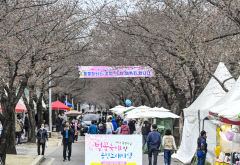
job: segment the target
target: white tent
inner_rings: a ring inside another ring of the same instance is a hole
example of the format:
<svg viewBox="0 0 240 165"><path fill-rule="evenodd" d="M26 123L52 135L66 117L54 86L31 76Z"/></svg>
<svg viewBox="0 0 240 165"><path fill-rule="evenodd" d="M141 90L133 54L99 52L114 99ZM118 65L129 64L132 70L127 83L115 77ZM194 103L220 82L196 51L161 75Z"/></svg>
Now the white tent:
<svg viewBox="0 0 240 165"><path fill-rule="evenodd" d="M145 112L150 109L152 109L150 107L146 106L141 106L137 107L134 109L126 113L127 118L130 118L127 116L132 116L139 112Z"/></svg>
<svg viewBox="0 0 240 165"><path fill-rule="evenodd" d="M197 147L197 139L199 135L198 112L200 110L201 125L202 127L202 122L205 117L208 116L209 108L213 106L216 102L224 96L225 92L219 84L214 78L211 78L209 82L205 88L199 96L188 108L184 109L184 125L183 130L182 141L179 149L177 153L172 156L172 157L177 159L186 164L190 163L196 151ZM213 150L216 145L216 126L210 121L205 121L205 129L208 135L207 141L208 145L208 149L207 160L212 162L215 155ZM232 77L226 67L223 63L219 63L219 64L214 74L221 82ZM226 87L230 90L236 80L232 79L225 83Z"/></svg>
<svg viewBox="0 0 240 165"><path fill-rule="evenodd" d="M152 111L148 111L150 112L139 112L135 114L129 115L128 114L127 118L179 118L179 116L178 116L173 113L164 111L160 112L154 111L156 112Z"/></svg>
<svg viewBox="0 0 240 165"><path fill-rule="evenodd" d="M239 120L238 116L240 113L240 100L234 102L230 102L226 104L225 105L226 108L223 108L219 114L217 115L225 118L226 118L232 121L240 121L240 118Z"/></svg>
<svg viewBox="0 0 240 165"><path fill-rule="evenodd" d="M111 111L116 114L118 115L123 114L126 109L126 107L119 105L118 106L114 106L116 107L110 109L110 111Z"/></svg>
<svg viewBox="0 0 240 165"><path fill-rule="evenodd" d="M149 108L143 107L139 109L132 112L127 113L127 117L125 118L178 118L180 117L170 112L170 110L163 108L164 107L158 108L159 107Z"/></svg>
<svg viewBox="0 0 240 165"><path fill-rule="evenodd" d="M240 100L240 76L237 81L229 92L215 104L210 108L210 112L214 114L222 114L222 115L226 113L228 112L228 111L230 107L230 111L229 112L237 112L238 109L240 104L237 103L239 102L235 102ZM223 114L221 112L223 112L224 110L224 113ZM231 115L231 113L227 113L229 114Z"/></svg>

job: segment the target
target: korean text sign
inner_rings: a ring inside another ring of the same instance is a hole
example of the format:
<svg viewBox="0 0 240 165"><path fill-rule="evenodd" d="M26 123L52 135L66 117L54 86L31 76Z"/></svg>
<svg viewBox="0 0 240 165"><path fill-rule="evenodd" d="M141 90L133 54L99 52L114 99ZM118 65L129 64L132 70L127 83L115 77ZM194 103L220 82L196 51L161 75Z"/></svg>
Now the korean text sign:
<svg viewBox="0 0 240 165"><path fill-rule="evenodd" d="M85 165L142 165L142 136L140 135L91 135L87 134L85 138Z"/></svg>
<svg viewBox="0 0 240 165"><path fill-rule="evenodd" d="M154 71L151 67L147 66L79 66L78 68L79 70L80 78L111 78L130 77L154 77Z"/></svg>

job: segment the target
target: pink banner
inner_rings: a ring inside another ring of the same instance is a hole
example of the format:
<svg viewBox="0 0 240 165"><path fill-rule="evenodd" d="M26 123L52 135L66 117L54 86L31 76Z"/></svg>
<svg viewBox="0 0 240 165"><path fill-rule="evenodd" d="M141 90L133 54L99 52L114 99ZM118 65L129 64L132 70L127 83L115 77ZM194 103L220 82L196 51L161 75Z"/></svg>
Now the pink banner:
<svg viewBox="0 0 240 165"><path fill-rule="evenodd" d="M154 77L154 71L151 67L147 66L78 66L79 70L80 78L112 78L129 77Z"/></svg>

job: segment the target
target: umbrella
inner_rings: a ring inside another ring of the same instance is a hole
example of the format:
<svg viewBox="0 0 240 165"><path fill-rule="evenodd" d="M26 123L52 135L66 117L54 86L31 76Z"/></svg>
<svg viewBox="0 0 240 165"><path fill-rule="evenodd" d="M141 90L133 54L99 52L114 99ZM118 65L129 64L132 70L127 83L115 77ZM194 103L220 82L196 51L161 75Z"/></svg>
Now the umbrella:
<svg viewBox="0 0 240 165"><path fill-rule="evenodd" d="M82 114L82 113L76 110L74 110L67 112L66 115L69 116L77 116Z"/></svg>
<svg viewBox="0 0 240 165"><path fill-rule="evenodd" d="M27 112L27 110L26 106L19 103L18 103L15 108L15 112L23 112L23 111ZM0 112L2 110L1 106L0 108Z"/></svg>
<svg viewBox="0 0 240 165"><path fill-rule="evenodd" d="M52 110L70 110L70 108L66 105L63 103L59 101L56 101L52 103Z"/></svg>

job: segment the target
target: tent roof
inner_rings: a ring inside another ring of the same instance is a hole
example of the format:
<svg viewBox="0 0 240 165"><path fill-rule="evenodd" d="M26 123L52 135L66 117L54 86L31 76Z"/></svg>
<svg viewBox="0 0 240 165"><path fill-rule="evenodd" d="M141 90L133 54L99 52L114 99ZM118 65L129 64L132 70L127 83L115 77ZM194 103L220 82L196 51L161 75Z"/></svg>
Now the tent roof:
<svg viewBox="0 0 240 165"><path fill-rule="evenodd" d="M115 107L110 109L110 110L114 112L114 111L118 111L120 109L126 109L126 107L120 105L116 106Z"/></svg>
<svg viewBox="0 0 240 165"><path fill-rule="evenodd" d="M199 96L188 108L184 109L184 116L197 116L197 113L199 109L201 113L201 118L203 118L207 116L208 114L208 109L213 106L216 102L224 96L225 92L220 85L216 80L216 79L212 77L209 82L205 88ZM232 77L230 73L224 64L225 63L220 62L214 74L221 82ZM235 82L235 80L234 79L230 79L225 83L227 89L231 89L231 88Z"/></svg>
<svg viewBox="0 0 240 165"><path fill-rule="evenodd" d="M52 109L55 110L70 110L70 108L61 102L60 101L56 101L52 103Z"/></svg>
<svg viewBox="0 0 240 165"><path fill-rule="evenodd" d="M23 112L23 111L27 112L27 109L25 105L18 103L15 108L15 112ZM2 111L2 109L0 106L0 111Z"/></svg>
<svg viewBox="0 0 240 165"><path fill-rule="evenodd" d="M178 118L180 117L175 114L170 112L164 111L150 111L148 112L140 112L133 114L128 115L127 118Z"/></svg>
<svg viewBox="0 0 240 165"><path fill-rule="evenodd" d="M150 107L146 106L140 106L138 107L137 107L130 111L125 114L129 115L134 114L139 112L142 111L146 112L146 110L152 109Z"/></svg>
<svg viewBox="0 0 240 165"><path fill-rule="evenodd" d="M229 92L227 93L218 101L210 108L210 112L213 113L217 114L223 111L225 111L225 107L226 108L230 106L229 103L234 102L238 100L240 100L240 76L237 81Z"/></svg>

